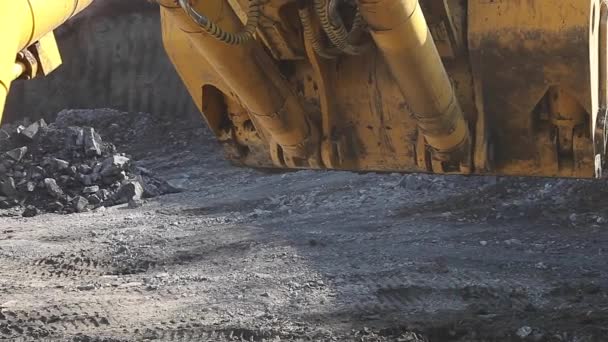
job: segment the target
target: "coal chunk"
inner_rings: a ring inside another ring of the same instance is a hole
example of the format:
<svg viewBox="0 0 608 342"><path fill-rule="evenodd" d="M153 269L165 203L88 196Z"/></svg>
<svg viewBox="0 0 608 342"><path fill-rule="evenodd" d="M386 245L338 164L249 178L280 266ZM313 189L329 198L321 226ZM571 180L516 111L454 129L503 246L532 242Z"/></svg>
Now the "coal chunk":
<svg viewBox="0 0 608 342"><path fill-rule="evenodd" d="M102 163L100 173L103 176L110 176L119 175L123 171L129 166L130 159L126 157L117 155L114 155L105 159Z"/></svg>
<svg viewBox="0 0 608 342"><path fill-rule="evenodd" d="M101 151L102 141L101 137L97 134L93 128L87 128L83 130L84 149L87 156L101 156L102 152Z"/></svg>
<svg viewBox="0 0 608 342"><path fill-rule="evenodd" d="M91 185L93 186L88 186L83 189L82 193L87 194L93 194L99 191L99 186L95 185Z"/></svg>
<svg viewBox="0 0 608 342"><path fill-rule="evenodd" d="M10 124L0 127L0 209L23 206L25 215L52 212L67 214L124 203L130 203L131 207L139 206L142 197L154 197L168 192L167 183L156 177L152 171L139 167L127 156L118 152L113 144L105 141L91 125L96 124L99 113L95 111L77 111L73 113L85 113L91 120L86 122L80 121L70 121L71 111L64 112L62 125L59 120L48 125L42 120L31 123L27 120L14 124ZM120 125L112 125L114 131L119 132Z"/></svg>
<svg viewBox="0 0 608 342"><path fill-rule="evenodd" d="M17 191L14 179L11 177L7 177L7 178L1 181L0 182L0 193L5 196L7 197L12 198L16 196Z"/></svg>
<svg viewBox="0 0 608 342"><path fill-rule="evenodd" d="M113 197L113 203L118 204L127 203L132 200L140 200L144 192L142 185L137 181L131 181L126 184L122 185Z"/></svg>
<svg viewBox="0 0 608 342"><path fill-rule="evenodd" d="M105 189L101 189L95 194L103 201L110 199L111 193L109 190Z"/></svg>
<svg viewBox="0 0 608 342"><path fill-rule="evenodd" d="M97 205L102 203L102 201L98 195L94 194L87 197L88 202L93 205Z"/></svg>
<svg viewBox="0 0 608 342"><path fill-rule="evenodd" d="M26 154L28 150L29 149L25 146L17 148L16 148L6 152L5 153L8 157L17 162L21 161L21 160Z"/></svg>
<svg viewBox="0 0 608 342"><path fill-rule="evenodd" d="M30 140L33 140L34 138L38 133L40 129L47 126L46 121L45 123L44 119L41 119L29 125L28 127L21 130L20 135Z"/></svg>
<svg viewBox="0 0 608 342"><path fill-rule="evenodd" d="M68 169L70 165L69 162L66 161L61 159L55 158L53 158L52 161L52 165L58 170L63 170Z"/></svg>
<svg viewBox="0 0 608 342"><path fill-rule="evenodd" d="M23 217L33 217L39 215L40 213L39 209L34 206L30 205L26 207L22 214Z"/></svg>
<svg viewBox="0 0 608 342"><path fill-rule="evenodd" d="M87 207L89 203L87 199L81 196L78 196L73 199L72 204L73 207L76 212L83 212Z"/></svg>
<svg viewBox="0 0 608 342"><path fill-rule="evenodd" d="M55 198L60 198L64 196L63 190L58 186L55 179L49 178L45 178L44 181L45 186L47 190L48 194Z"/></svg>
<svg viewBox="0 0 608 342"><path fill-rule="evenodd" d="M46 209L47 210L50 212L61 212L64 208L65 207L61 202L57 201L49 204L48 205Z"/></svg>
<svg viewBox="0 0 608 342"><path fill-rule="evenodd" d="M83 164L79 166L78 167L77 171L81 173L86 175L91 173L92 172L92 168L88 165L87 164Z"/></svg>
<svg viewBox="0 0 608 342"><path fill-rule="evenodd" d="M8 131L4 129L0 129L0 142L4 142L9 140L11 139L11 135Z"/></svg>
<svg viewBox="0 0 608 342"><path fill-rule="evenodd" d="M128 203L128 208L131 209L135 209L141 207L143 205L143 201L141 200L130 199Z"/></svg>

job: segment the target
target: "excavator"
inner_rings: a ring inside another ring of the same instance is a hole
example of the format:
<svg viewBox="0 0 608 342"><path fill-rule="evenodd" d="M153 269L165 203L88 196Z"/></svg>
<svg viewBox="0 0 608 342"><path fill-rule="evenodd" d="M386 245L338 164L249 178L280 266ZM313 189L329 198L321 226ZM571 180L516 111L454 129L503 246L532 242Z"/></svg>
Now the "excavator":
<svg viewBox="0 0 608 342"><path fill-rule="evenodd" d="M163 47L211 131L223 145L227 158L240 165L257 168L328 169L365 171L592 178L608 176L607 146L608 58L608 0L166 0L156 0L160 13ZM62 63L54 30L92 4L93 0L17 0L0 2L0 118L12 81L48 75Z"/></svg>

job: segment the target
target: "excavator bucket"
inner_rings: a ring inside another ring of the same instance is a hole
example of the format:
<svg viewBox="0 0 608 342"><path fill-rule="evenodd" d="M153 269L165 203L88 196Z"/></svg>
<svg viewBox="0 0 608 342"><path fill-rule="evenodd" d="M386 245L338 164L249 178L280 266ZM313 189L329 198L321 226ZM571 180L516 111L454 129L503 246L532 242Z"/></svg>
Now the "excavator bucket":
<svg viewBox="0 0 608 342"><path fill-rule="evenodd" d="M531 1L483 0L309 0L182 0L134 1L100 0L56 32L65 65L47 78L14 84L5 115L13 117L20 112L48 114L66 107L114 107L119 109L167 113L189 111L195 106L224 147L228 158L241 166L293 168L563 177L593 177L605 174L606 134L608 7L602 0Z"/></svg>

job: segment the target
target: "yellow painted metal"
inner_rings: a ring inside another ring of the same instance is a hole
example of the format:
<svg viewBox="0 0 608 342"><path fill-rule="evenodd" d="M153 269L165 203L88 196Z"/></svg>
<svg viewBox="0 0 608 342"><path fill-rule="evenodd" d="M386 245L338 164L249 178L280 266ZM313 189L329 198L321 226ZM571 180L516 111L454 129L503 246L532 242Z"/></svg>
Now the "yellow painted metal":
<svg viewBox="0 0 608 342"><path fill-rule="evenodd" d="M16 62L13 66L12 72L13 74L13 80L18 78L22 75L27 71L27 68L25 64L21 62Z"/></svg>
<svg viewBox="0 0 608 342"><path fill-rule="evenodd" d="M593 20L591 0L570 0L557 3L551 0L511 1L407 0L357 0L358 8L369 26L375 48L359 56L342 55L334 59L326 59L316 54L303 34L297 13L306 3L287 0L270 0L264 4L258 43L273 54L255 63L261 75L254 84L246 80L252 69L248 60L222 46L190 38L188 44L176 43L182 38L165 42L169 53L192 93L194 87L214 86L217 91L203 92L201 109L209 122L229 122L228 126L212 125L221 141L231 144L232 158L251 166L282 165L272 134L273 125L262 121L251 108L269 98L267 89L277 89L276 70L280 64L280 89L296 89L298 102L306 109L286 111L285 117L290 118L293 113L320 128L319 144L325 168L362 170L482 173L558 176L590 176L594 173L589 157L592 150L590 82L595 66L591 64L589 52L594 46L589 30ZM238 13L246 13L248 0L206 1L206 9L194 0L195 5L228 30L237 31L246 18L227 23L222 12L229 8ZM185 27L174 20L163 19L163 33L174 38L197 31L195 26ZM259 128L256 140L246 133L249 119ZM550 86L560 90L560 100L552 102ZM286 45L292 47L289 54L274 53L285 50ZM276 109L276 101L262 107ZM200 73L205 64L214 70ZM289 132L283 138L302 137ZM195 48L185 59L186 48ZM189 61L200 55L198 65ZM235 55L240 63L231 62ZM456 159L460 164L447 163Z"/></svg>
<svg viewBox="0 0 608 342"><path fill-rule="evenodd" d="M244 105L253 120L254 126L268 133L272 141L280 145L284 153L284 163L276 166L309 166L309 159L320 159L316 129L308 119L304 109L288 83L283 79L270 58L258 43L254 41L238 45L229 45L218 40L203 32L188 16L183 10L172 1L165 0L161 2L163 9L181 30L188 33L188 37L192 45L208 62L229 88L234 97ZM212 1L198 1L193 4L193 8L209 17L225 30L234 32L240 30L243 25L239 18L225 0L214 0Z"/></svg>
<svg viewBox="0 0 608 342"><path fill-rule="evenodd" d="M585 111L583 136L579 137L580 145L586 140L588 149L578 149L578 155L572 158L585 161L577 164L580 169L574 174L578 176L593 177L593 169L588 162L592 148L591 127L593 123L592 95L592 79L601 61L592 62L595 55L602 51L594 42L592 31L593 21L599 22L600 16L592 11L601 1L576 0L564 1L536 0L532 1L506 1L498 2L468 1L468 24L469 58L476 89L476 94L487 123L487 139L494 146L495 172L509 175L572 176L572 169L561 167L572 163L559 156L558 142L552 132L557 128L550 118L547 102L551 87L558 87L579 103Z"/></svg>
<svg viewBox="0 0 608 342"><path fill-rule="evenodd" d="M35 42L89 5L93 0L22 0L18 1L0 1L0 94L0 121L4 105L5 97L14 78L13 71L17 53Z"/></svg>
<svg viewBox="0 0 608 342"><path fill-rule="evenodd" d="M357 7L370 29L354 39L363 44L373 40L373 47L360 55L320 56L304 34L298 13L308 2L291 0L268 0L263 2L261 19L255 39L243 45L227 45L203 33L173 0L160 0L163 39L167 53L205 119L225 148L228 158L244 165L258 167L324 168L345 170L462 173L578 177L592 177L594 173L594 151L593 140L598 109L606 106L608 95L608 8L604 0L463 1L459 0L357 0ZM249 0L191 0L192 6L226 31L237 32L244 27ZM16 33L11 39L0 33L4 56L0 54L0 98L19 69L15 62L15 53L34 40ZM354 20L354 2L345 0L339 17L349 28ZM41 18L41 26L51 27L53 16L60 21L69 16L67 6ZM14 26L32 26L24 11L8 24L0 21L3 32ZM318 14L310 10L312 31L322 33ZM29 0L30 5L45 6L42 0ZM330 48L329 40L319 42Z"/></svg>
<svg viewBox="0 0 608 342"><path fill-rule="evenodd" d="M33 51L37 56L39 73L44 76L48 75L62 64L62 60L55 36L53 31L51 31L44 35L35 43L33 47Z"/></svg>
<svg viewBox="0 0 608 342"><path fill-rule="evenodd" d="M418 121L418 125L429 145L443 154L458 151L460 158L470 159L469 152L469 131L459 104L419 4L418 0L359 0L361 14L370 26L373 39L386 60L398 85L405 98L406 104Z"/></svg>

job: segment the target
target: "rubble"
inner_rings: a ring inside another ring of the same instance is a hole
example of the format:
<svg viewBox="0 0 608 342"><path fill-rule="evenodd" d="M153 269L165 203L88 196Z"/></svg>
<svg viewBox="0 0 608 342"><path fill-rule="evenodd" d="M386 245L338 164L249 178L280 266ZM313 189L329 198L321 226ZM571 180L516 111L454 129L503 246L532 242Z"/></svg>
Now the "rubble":
<svg viewBox="0 0 608 342"><path fill-rule="evenodd" d="M30 206L32 205L26 207L22 214L23 217L33 217L39 214L39 210L34 206Z"/></svg>
<svg viewBox="0 0 608 342"><path fill-rule="evenodd" d="M99 174L103 176L110 176L119 174L123 171L128 167L129 159L123 156L114 155L104 160L100 167Z"/></svg>
<svg viewBox="0 0 608 342"><path fill-rule="evenodd" d="M24 147L16 148L14 149L6 152L6 155L16 162L19 162L27 152L27 147L23 146Z"/></svg>
<svg viewBox="0 0 608 342"><path fill-rule="evenodd" d="M81 212L85 211L85 210L89 204L89 201L85 198L81 196L77 196L72 202L73 207L76 212Z"/></svg>
<svg viewBox="0 0 608 342"><path fill-rule="evenodd" d="M1 194L9 198L13 198L16 194L17 191L14 180L12 177L6 177L5 179L1 180L0 181L0 194Z"/></svg>
<svg viewBox="0 0 608 342"><path fill-rule="evenodd" d="M98 192L100 188L96 185L91 185L93 186L88 186L84 188L83 189L82 193L87 194L94 194Z"/></svg>
<svg viewBox="0 0 608 342"><path fill-rule="evenodd" d="M141 207L143 204L142 200L132 199L128 201L128 207L129 209L133 209Z"/></svg>
<svg viewBox="0 0 608 342"><path fill-rule="evenodd" d="M120 187L113 198L113 202L116 204L128 203L130 201L136 201L141 199L144 191L142 185L137 181L133 181L127 183Z"/></svg>
<svg viewBox="0 0 608 342"><path fill-rule="evenodd" d="M516 334L518 337L523 339L529 336L532 332L532 328L528 326L521 326L516 332Z"/></svg>
<svg viewBox="0 0 608 342"><path fill-rule="evenodd" d="M49 178L45 178L44 180L44 184L48 193L48 194L57 199L58 199L64 196L64 194L62 190L57 184L55 180L56 179Z"/></svg>
<svg viewBox="0 0 608 342"><path fill-rule="evenodd" d="M14 125L4 125L0 130L0 208L23 207L23 217L30 217L46 212L68 214L128 203L131 208L140 207L142 199L178 191L166 182L157 178L149 170L136 166L129 156L117 152L114 145L103 140L101 136L93 127L61 126L54 124L47 124L43 119L32 123L25 123Z"/></svg>
<svg viewBox="0 0 608 342"><path fill-rule="evenodd" d="M43 128L47 126L46 121L45 123L44 119L41 119L29 125L27 128L20 130L20 134L30 140L33 140L34 138L37 134L40 128Z"/></svg>
<svg viewBox="0 0 608 342"><path fill-rule="evenodd" d="M93 128L86 128L82 130L83 134L84 149L87 156L96 156L94 155L101 156L101 148L100 146L102 143L100 136L95 132Z"/></svg>

